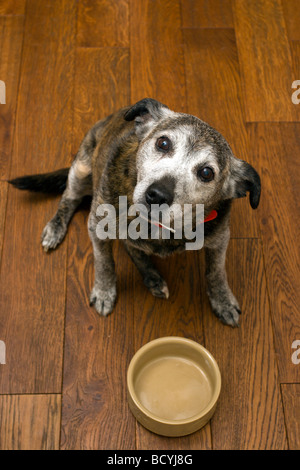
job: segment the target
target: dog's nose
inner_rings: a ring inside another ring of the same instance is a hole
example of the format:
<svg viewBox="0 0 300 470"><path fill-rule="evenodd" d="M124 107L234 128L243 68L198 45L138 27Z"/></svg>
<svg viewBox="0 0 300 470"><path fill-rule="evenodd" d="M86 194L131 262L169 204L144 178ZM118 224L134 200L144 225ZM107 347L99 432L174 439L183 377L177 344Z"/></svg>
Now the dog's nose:
<svg viewBox="0 0 300 470"><path fill-rule="evenodd" d="M154 183L149 186L146 192L145 197L147 203L151 206L151 204L166 204L170 206L172 204L174 197L174 188L169 185L163 183L163 180L162 182Z"/></svg>

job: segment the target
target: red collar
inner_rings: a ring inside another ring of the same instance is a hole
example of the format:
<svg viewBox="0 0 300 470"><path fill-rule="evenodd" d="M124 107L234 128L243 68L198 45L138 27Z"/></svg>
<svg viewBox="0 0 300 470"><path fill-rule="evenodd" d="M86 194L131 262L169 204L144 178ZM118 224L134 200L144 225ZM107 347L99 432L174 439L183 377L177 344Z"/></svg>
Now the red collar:
<svg viewBox="0 0 300 470"><path fill-rule="evenodd" d="M216 210L212 210L203 221L204 223L212 220L216 218L217 216L218 215Z"/></svg>

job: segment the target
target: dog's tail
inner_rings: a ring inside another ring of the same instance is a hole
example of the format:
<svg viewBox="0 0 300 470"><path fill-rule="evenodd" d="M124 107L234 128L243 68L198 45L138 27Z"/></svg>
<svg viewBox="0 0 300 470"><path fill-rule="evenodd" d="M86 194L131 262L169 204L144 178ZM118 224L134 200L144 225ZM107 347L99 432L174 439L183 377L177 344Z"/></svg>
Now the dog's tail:
<svg viewBox="0 0 300 470"><path fill-rule="evenodd" d="M21 190L26 190L43 193L50 194L61 194L65 190L69 171L69 168L65 168L49 173L32 175L20 177L7 181L15 187Z"/></svg>

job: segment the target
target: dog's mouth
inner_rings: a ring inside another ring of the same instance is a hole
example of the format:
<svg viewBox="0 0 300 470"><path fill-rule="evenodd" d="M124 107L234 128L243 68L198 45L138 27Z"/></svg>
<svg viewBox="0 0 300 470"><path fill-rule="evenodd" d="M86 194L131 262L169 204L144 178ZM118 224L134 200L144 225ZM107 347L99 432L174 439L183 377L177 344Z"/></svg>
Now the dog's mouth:
<svg viewBox="0 0 300 470"><path fill-rule="evenodd" d="M177 233L176 232L175 228L168 226L164 224L160 221L153 220L151 216L151 212L149 212L147 217L146 215L140 214L140 217L147 221L147 222L160 228L166 229L167 230L173 233ZM215 219L218 215L216 210L213 210L209 212L209 213L203 220L197 223L197 225L200 224L208 222Z"/></svg>
<svg viewBox="0 0 300 470"><path fill-rule="evenodd" d="M140 213L140 217L147 221L151 224L156 226L160 228L164 228L164 229L168 230L173 233L176 233L176 230L174 228L170 227L169 227L161 222L153 220L152 220L151 216L150 218L145 216L141 214Z"/></svg>

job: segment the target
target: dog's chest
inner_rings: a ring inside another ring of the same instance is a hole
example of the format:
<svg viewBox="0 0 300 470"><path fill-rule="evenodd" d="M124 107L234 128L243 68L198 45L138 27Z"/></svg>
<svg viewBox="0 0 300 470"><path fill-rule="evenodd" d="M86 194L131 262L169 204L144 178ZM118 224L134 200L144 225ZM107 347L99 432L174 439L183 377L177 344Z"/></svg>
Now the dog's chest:
<svg viewBox="0 0 300 470"><path fill-rule="evenodd" d="M185 251L185 244L184 240L148 240L138 239L136 240L128 239L127 242L128 243L135 248L140 250L144 252L149 255L154 255L162 257L166 257L175 253L180 253Z"/></svg>

